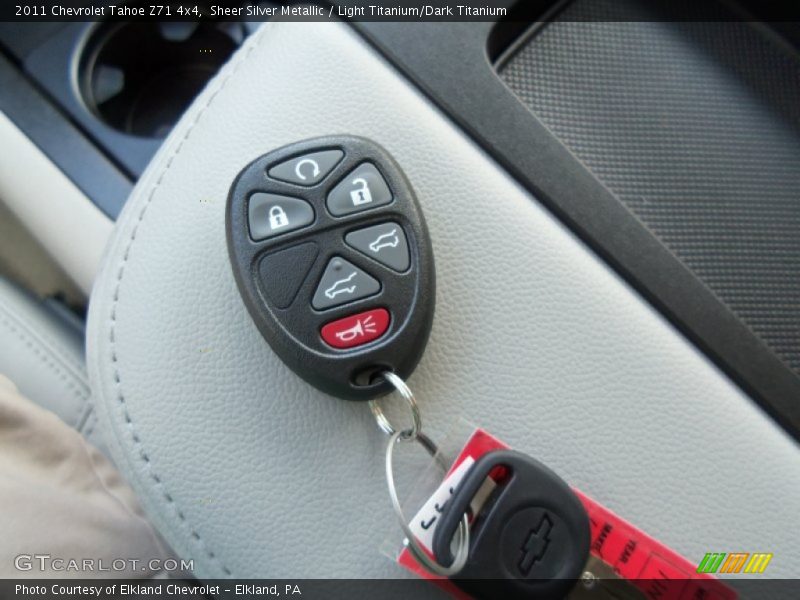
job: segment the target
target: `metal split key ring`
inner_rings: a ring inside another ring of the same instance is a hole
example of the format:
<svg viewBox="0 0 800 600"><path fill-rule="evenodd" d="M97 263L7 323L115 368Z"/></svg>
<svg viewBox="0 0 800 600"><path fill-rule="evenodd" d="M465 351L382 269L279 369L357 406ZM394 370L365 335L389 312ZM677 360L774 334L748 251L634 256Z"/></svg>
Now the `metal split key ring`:
<svg viewBox="0 0 800 600"><path fill-rule="evenodd" d="M453 562L448 568L430 557L427 551L420 545L403 512L394 481L393 464L393 452L396 445L402 442L418 441L430 455L434 457L443 469L448 468L437 455L438 449L434 442L422 432L421 415L413 394L402 378L388 371L381 374L406 401L411 410L412 426L406 429L394 428L376 400L369 401L369 405L380 429L390 437L386 450L385 461L386 476L389 493L393 508L406 539L408 549L417 561L431 573L446 577L450 577L460 572L466 563L469 551L469 523L468 514L464 514L455 536L456 548Z"/></svg>
<svg viewBox="0 0 800 600"><path fill-rule="evenodd" d="M420 434L422 425L420 412L413 394L408 386L401 378L391 371L387 371L380 374L384 379L389 382L406 401L410 407L412 419L412 427L408 429L399 430L403 436L405 440L411 440L416 438ZM377 400L370 400L368 403L371 411L375 418L380 429L385 433L390 436L394 435L398 430L393 427L381 408Z"/></svg>

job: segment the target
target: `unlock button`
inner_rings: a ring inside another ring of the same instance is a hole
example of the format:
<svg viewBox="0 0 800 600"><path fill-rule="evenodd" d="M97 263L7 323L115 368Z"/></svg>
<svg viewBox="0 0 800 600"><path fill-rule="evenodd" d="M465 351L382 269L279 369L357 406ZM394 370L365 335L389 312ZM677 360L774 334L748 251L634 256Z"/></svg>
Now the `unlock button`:
<svg viewBox="0 0 800 600"><path fill-rule="evenodd" d="M307 226L314 221L314 211L310 204L304 200L298 198L258 192L252 195L249 200L248 217L251 238L256 241L275 236Z"/></svg>
<svg viewBox="0 0 800 600"><path fill-rule="evenodd" d="M392 194L384 178L373 164L365 162L356 167L335 186L327 196L327 208L333 216L342 216L379 206L391 203L393 198Z"/></svg>

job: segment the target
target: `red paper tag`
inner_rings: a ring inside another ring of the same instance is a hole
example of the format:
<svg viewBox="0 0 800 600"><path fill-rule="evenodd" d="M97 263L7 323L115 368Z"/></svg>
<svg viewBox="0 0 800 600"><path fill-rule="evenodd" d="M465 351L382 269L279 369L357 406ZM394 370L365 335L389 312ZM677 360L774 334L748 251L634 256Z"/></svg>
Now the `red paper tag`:
<svg viewBox="0 0 800 600"><path fill-rule="evenodd" d="M629 581L641 591L645 598L664 600L733 600L737 598L736 592L711 575L698 573L691 562L618 516L578 490L573 488L588 513L591 529L591 554L610 566L619 576ZM432 557L431 542L437 519L436 504L442 505L472 464L482 455L493 450L508 449L507 445L480 429L476 429L465 444L437 491L416 515L410 524L419 541ZM445 578L433 575L420 566L407 549L403 549L398 558L399 563L423 578L433 580L444 589L460 599L470 597ZM494 486L489 483L486 493Z"/></svg>

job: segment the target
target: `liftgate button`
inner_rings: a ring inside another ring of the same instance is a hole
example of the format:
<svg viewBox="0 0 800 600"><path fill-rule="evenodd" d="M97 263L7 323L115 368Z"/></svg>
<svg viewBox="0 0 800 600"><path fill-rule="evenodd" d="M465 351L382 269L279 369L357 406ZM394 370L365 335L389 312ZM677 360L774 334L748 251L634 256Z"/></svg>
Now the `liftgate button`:
<svg viewBox="0 0 800 600"><path fill-rule="evenodd" d="M382 308L378 308L352 315L329 323L323 326L321 330L321 336L326 343L334 348L345 349L365 344L382 336L388 328L390 320L388 311Z"/></svg>

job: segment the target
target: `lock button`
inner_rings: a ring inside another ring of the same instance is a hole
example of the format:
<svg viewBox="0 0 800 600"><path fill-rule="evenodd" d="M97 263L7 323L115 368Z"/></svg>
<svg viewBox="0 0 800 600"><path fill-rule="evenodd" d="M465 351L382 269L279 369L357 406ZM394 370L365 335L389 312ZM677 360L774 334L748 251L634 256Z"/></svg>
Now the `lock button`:
<svg viewBox="0 0 800 600"><path fill-rule="evenodd" d="M363 162L347 174L330 192L327 197L327 206L330 213L334 216L343 216L391 203L393 199L392 193L383 177L373 163Z"/></svg>
<svg viewBox="0 0 800 600"><path fill-rule="evenodd" d="M304 227L311 224L314 220L315 215L312 206L304 200L280 195L263 193L259 192L251 195L249 200L248 213L250 236L255 241L262 240Z"/></svg>
<svg viewBox="0 0 800 600"><path fill-rule="evenodd" d="M269 225L271 230L275 230L289 225L289 221L284 209L279 205L275 205L270 208L269 213Z"/></svg>

